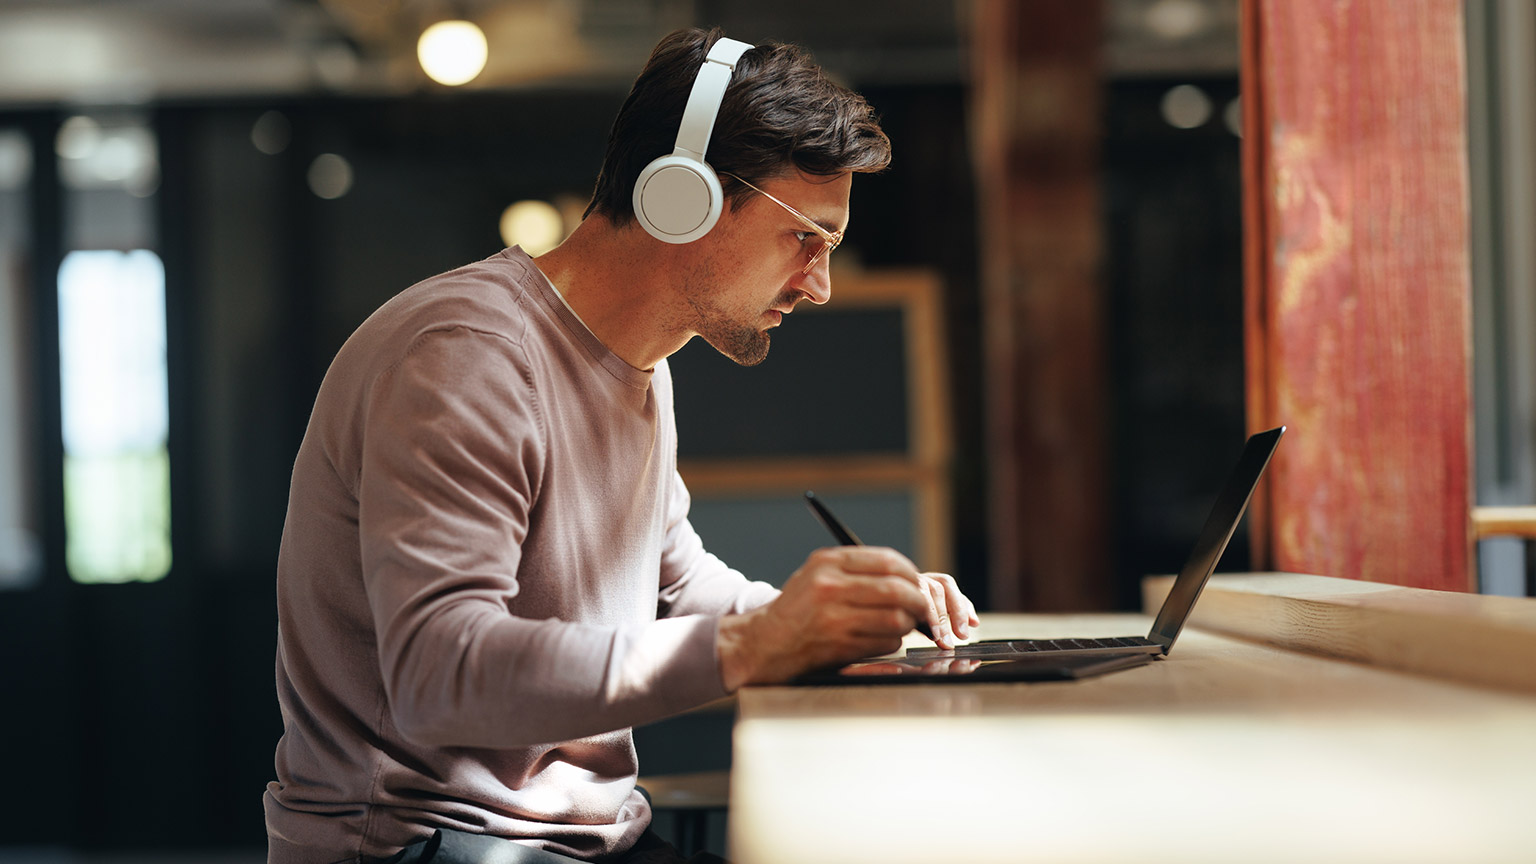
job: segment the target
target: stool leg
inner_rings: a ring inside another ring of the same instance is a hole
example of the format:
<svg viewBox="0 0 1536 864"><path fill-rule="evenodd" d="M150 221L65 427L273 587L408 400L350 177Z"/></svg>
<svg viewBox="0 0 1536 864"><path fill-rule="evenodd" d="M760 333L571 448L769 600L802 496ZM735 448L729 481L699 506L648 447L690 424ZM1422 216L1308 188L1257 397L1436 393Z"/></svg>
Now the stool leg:
<svg viewBox="0 0 1536 864"><path fill-rule="evenodd" d="M679 841L678 848L681 853L686 856L691 856L701 851L704 845L707 826L707 811L700 809L691 809L677 812Z"/></svg>

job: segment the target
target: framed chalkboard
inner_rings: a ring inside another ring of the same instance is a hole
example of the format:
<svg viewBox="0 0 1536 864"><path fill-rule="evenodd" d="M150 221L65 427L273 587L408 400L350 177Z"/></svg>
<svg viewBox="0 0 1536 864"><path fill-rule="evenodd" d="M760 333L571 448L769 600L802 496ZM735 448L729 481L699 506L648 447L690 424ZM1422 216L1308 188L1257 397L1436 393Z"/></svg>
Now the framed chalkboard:
<svg viewBox="0 0 1536 864"><path fill-rule="evenodd" d="M829 541L805 512L799 496L808 488L834 498L865 542L896 547L926 569L948 570L952 556L949 505L950 444L938 278L922 271L835 273L833 299L826 307L802 307L775 332L769 359L757 367L740 368L697 339L670 359L676 394L680 469L694 498L692 520L709 548L752 577L781 582L810 550Z"/></svg>
<svg viewBox="0 0 1536 864"><path fill-rule="evenodd" d="M740 367L697 338L669 359L675 384L680 458L748 458L849 453L905 453L909 448L908 401L902 309L871 306L797 312L773 333L769 358L757 367Z"/></svg>

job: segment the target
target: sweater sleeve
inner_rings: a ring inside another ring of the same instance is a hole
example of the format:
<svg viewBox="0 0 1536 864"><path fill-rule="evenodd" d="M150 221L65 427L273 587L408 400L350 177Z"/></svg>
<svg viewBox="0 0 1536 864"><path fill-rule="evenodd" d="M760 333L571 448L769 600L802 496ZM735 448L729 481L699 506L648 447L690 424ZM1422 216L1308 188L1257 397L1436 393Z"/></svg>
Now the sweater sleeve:
<svg viewBox="0 0 1536 864"><path fill-rule="evenodd" d="M668 531L662 559L658 614L665 617L701 614L715 616L743 612L767 604L778 596L779 591L767 583L750 581L704 548L702 540L688 520L691 498L682 477L674 472L668 515Z"/></svg>
<svg viewBox="0 0 1536 864"><path fill-rule="evenodd" d="M723 695L714 648L715 621L701 616L611 626L517 617L508 606L519 591L519 567L548 452L539 406L518 347L493 334L457 327L419 336L402 359L375 379L365 402L361 467L357 481L362 568L390 716L403 736L430 746L514 747L568 740L644 723Z"/></svg>

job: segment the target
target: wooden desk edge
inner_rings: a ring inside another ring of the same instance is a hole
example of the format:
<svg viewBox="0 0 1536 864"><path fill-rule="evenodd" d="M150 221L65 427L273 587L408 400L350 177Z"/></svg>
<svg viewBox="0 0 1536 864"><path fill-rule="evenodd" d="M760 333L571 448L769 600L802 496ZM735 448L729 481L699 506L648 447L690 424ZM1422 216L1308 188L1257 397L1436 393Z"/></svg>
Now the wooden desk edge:
<svg viewBox="0 0 1536 864"><path fill-rule="evenodd" d="M1515 506L1511 507L1491 506L1473 507L1472 514L1472 523L1475 537L1480 540L1494 537L1513 537L1536 540L1536 506Z"/></svg>
<svg viewBox="0 0 1536 864"><path fill-rule="evenodd" d="M1536 693L1536 598L1508 598L1420 589L1305 574L1255 573L1214 575L1207 584L1187 625L1278 647L1355 661L1459 682ZM1160 607L1174 580L1170 575L1143 579L1143 605L1151 613Z"/></svg>

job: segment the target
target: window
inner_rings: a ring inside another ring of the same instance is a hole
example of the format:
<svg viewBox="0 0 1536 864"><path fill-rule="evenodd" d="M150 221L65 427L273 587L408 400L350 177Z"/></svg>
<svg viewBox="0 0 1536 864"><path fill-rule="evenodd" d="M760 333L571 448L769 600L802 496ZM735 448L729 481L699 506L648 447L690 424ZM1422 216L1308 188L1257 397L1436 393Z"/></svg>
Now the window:
<svg viewBox="0 0 1536 864"><path fill-rule="evenodd" d="M83 583L154 581L164 577L170 568L168 418L164 270L159 256L143 249L131 251L73 251L66 256L59 272L60 377L64 448L64 493L67 567L72 578Z"/></svg>

